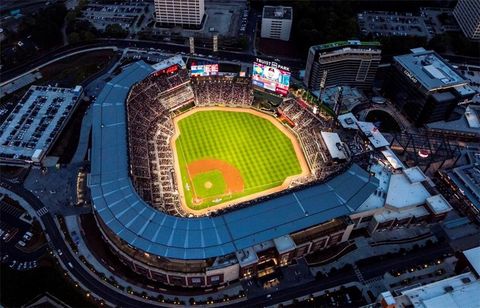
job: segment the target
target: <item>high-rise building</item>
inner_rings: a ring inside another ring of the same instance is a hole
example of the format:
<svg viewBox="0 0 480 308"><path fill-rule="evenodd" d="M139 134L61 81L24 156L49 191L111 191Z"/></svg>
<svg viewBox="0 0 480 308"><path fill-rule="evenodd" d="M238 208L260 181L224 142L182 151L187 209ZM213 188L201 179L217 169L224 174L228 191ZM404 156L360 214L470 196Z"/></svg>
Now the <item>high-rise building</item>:
<svg viewBox="0 0 480 308"><path fill-rule="evenodd" d="M175 26L198 27L201 25L205 14L205 9L204 0L155 0L155 7L156 21L163 26Z"/></svg>
<svg viewBox="0 0 480 308"><path fill-rule="evenodd" d="M398 109L408 117L411 121L417 125L451 119L454 108L460 103L467 102L473 98L475 91L469 86L469 82L465 79L449 64L434 51L428 51L423 48L411 49L412 53L394 57L390 74L385 81L385 88L386 92Z"/></svg>
<svg viewBox="0 0 480 308"><path fill-rule="evenodd" d="M261 36L263 38L277 39L279 40L288 41L290 37L293 16L293 12L292 7L276 6L264 6L262 15Z"/></svg>
<svg viewBox="0 0 480 308"><path fill-rule="evenodd" d="M465 35L466 36L471 39L480 39L480 1L474 0L459 0L453 12L454 15L460 27Z"/></svg>
<svg viewBox="0 0 480 308"><path fill-rule="evenodd" d="M304 84L309 88L313 90L318 90L323 78L327 77L324 81L324 87L347 85L369 90L372 86L381 57L380 43L376 42L363 42L356 40L348 40L313 46L309 50L304 80Z"/></svg>

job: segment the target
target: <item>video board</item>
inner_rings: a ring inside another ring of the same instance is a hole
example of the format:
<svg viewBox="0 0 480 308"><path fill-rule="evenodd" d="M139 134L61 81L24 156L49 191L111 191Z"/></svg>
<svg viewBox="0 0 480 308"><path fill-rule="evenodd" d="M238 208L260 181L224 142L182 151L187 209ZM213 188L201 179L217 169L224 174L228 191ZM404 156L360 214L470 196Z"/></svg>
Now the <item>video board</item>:
<svg viewBox="0 0 480 308"><path fill-rule="evenodd" d="M209 64L207 65L192 65L191 68L191 75L192 77L201 76L209 76L218 75L219 69L219 65L217 64Z"/></svg>
<svg viewBox="0 0 480 308"><path fill-rule="evenodd" d="M179 65L175 64L174 65L167 67L163 69L161 69L153 73L156 77L166 74L172 74L176 72L180 69Z"/></svg>
<svg viewBox="0 0 480 308"><path fill-rule="evenodd" d="M281 65L275 62L264 60L257 58L253 65L252 80L253 85L257 86L261 88L269 90L281 95L287 95L289 87L291 73L289 68Z"/></svg>

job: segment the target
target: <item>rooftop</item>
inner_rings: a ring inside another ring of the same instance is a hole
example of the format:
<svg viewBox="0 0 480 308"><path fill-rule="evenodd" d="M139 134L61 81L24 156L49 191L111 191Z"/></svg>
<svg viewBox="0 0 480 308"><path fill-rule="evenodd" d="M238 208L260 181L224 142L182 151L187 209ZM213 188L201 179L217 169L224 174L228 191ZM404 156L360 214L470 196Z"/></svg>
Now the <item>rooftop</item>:
<svg viewBox="0 0 480 308"><path fill-rule="evenodd" d="M380 42L374 41L369 41L351 40L347 40L345 41L339 41L328 43L317 45L310 47L312 48L319 51L324 51L337 49L341 49L347 47L357 47L372 48L379 49L381 46Z"/></svg>
<svg viewBox="0 0 480 308"><path fill-rule="evenodd" d="M273 240L277 249L278 253L281 254L292 250L296 248L296 246L294 242L290 236L286 235L281 237L280 237Z"/></svg>
<svg viewBox="0 0 480 308"><path fill-rule="evenodd" d="M341 216L348 215L359 207L378 187L378 180L374 177L369 177L366 171L354 164L345 172L322 184L318 184L296 192L289 192L251 206L214 217L188 218L172 216L151 207L138 196L129 177L126 134L125 100L132 85L147 77L154 69L143 61L139 61L128 66L105 86L92 108L92 160L89 184L95 211L110 229L129 245L148 253L169 258L182 259L203 259L211 257L221 256L320 224Z"/></svg>
<svg viewBox="0 0 480 308"><path fill-rule="evenodd" d="M358 129L358 127L356 123L357 121L356 117L350 112L338 116L338 120L343 128L348 129Z"/></svg>
<svg viewBox="0 0 480 308"><path fill-rule="evenodd" d="M404 291L402 291L402 296L396 298L397 303L401 302L412 305L416 308L435 308L440 307L463 308L478 307L478 303L480 302L480 281L477 280L472 273L468 272L460 275L445 279L419 287Z"/></svg>
<svg viewBox="0 0 480 308"><path fill-rule="evenodd" d="M292 18L292 7L278 6L264 6L263 11L263 18L272 19L278 19L291 20Z"/></svg>
<svg viewBox="0 0 480 308"><path fill-rule="evenodd" d="M411 183L413 183L422 182L427 180L427 178L421 169L417 166L406 169L404 169L404 173L407 177Z"/></svg>
<svg viewBox="0 0 480 308"><path fill-rule="evenodd" d="M357 124L360 129L365 135L369 140L372 145L376 148L379 148L389 146L390 144L384 137L383 135L373 123L369 122L357 121Z"/></svg>
<svg viewBox="0 0 480 308"><path fill-rule="evenodd" d="M26 93L5 121L0 127L0 156L2 159L25 160L40 159L50 148L63 127L76 107L82 92L82 87L78 86L72 89L42 86L32 86Z"/></svg>
<svg viewBox="0 0 480 308"><path fill-rule="evenodd" d="M403 163L397 156L390 148L391 147L387 147L386 149L381 151L381 152L388 162L393 169L405 169L405 165Z"/></svg>
<svg viewBox="0 0 480 308"><path fill-rule="evenodd" d="M421 183L417 182L412 183L404 173L399 173L397 174L393 174L390 179L390 183L387 194L386 205L396 208L406 208L415 207L424 204L427 198L429 198L431 195Z"/></svg>
<svg viewBox="0 0 480 308"><path fill-rule="evenodd" d="M454 68L442 58L435 51L428 51L422 48L412 49L412 53L393 57L395 62L399 63L405 70L404 73L411 78L414 83L418 82L428 91L444 87L449 87L465 85L468 83L460 74L456 72Z"/></svg>
<svg viewBox="0 0 480 308"><path fill-rule="evenodd" d="M478 247L473 248L463 251L464 256L466 257L471 266L473 271L478 274L476 276L480 275L480 246L476 246Z"/></svg>
<svg viewBox="0 0 480 308"><path fill-rule="evenodd" d="M427 205L434 214L440 214L448 212L452 210L452 208L448 201L441 195L439 194L428 198L426 200Z"/></svg>
<svg viewBox="0 0 480 308"><path fill-rule="evenodd" d="M321 132L321 135L323 140L327 147L328 151L330 155L333 159L338 159L343 160L347 158L347 156L343 148L342 141L341 141L339 136L337 133L327 132Z"/></svg>
<svg viewBox="0 0 480 308"><path fill-rule="evenodd" d="M434 122L426 124L429 129L436 130L440 130L444 131L453 132L463 133L480 136L480 106L471 105L464 109L464 113L459 119L451 121L442 121Z"/></svg>

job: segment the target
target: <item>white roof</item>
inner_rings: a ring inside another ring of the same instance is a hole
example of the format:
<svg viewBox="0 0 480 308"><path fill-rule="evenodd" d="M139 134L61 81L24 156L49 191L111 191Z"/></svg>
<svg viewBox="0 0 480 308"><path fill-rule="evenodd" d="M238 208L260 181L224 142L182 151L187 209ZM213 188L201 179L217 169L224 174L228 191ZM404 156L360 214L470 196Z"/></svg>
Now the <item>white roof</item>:
<svg viewBox="0 0 480 308"><path fill-rule="evenodd" d="M338 120L343 128L348 129L358 129L356 117L351 113L346 113L338 116Z"/></svg>
<svg viewBox="0 0 480 308"><path fill-rule="evenodd" d="M296 248L296 246L294 242L290 236L289 235L286 235L273 239L273 241L277 250L280 254L290 251Z"/></svg>
<svg viewBox="0 0 480 308"><path fill-rule="evenodd" d="M374 147L377 148L385 147L390 145L390 143L385 139L383 135L373 123L369 122L357 121L358 126L369 140Z"/></svg>
<svg viewBox="0 0 480 308"><path fill-rule="evenodd" d="M321 132L322 137L332 158L335 159L346 159L347 157L343 149L342 143L338 134L337 133L325 132Z"/></svg>
<svg viewBox="0 0 480 308"><path fill-rule="evenodd" d="M381 294L387 305L393 305L395 304L395 300L393 296L390 291L388 291L381 293Z"/></svg>
<svg viewBox="0 0 480 308"><path fill-rule="evenodd" d="M421 169L417 166L403 170L404 173L410 181L411 183L415 183L420 182L427 180L427 178Z"/></svg>
<svg viewBox="0 0 480 308"><path fill-rule="evenodd" d="M387 149L381 151L381 152L387 160L391 167L395 169L400 169L405 168L404 164L402 162L388 146Z"/></svg>
<svg viewBox="0 0 480 308"><path fill-rule="evenodd" d="M448 212L452 210L452 208L448 201L441 195L439 194L434 196L433 196L426 199L427 203L427 205L434 214L440 214Z"/></svg>
<svg viewBox="0 0 480 308"><path fill-rule="evenodd" d="M480 275L480 246L473 248L464 251L463 253L469 262L474 271L479 275Z"/></svg>
<svg viewBox="0 0 480 308"><path fill-rule="evenodd" d="M468 124L470 128L480 128L480 121L478 112L480 112L480 109L477 110L471 106L468 106L465 111L465 117L467 120Z"/></svg>
<svg viewBox="0 0 480 308"><path fill-rule="evenodd" d="M419 287L410 290L402 291L402 296L398 299L403 302L402 297L410 303L416 308L436 308L440 307L457 308L478 308L480 301L480 283L471 272L468 272L460 275L445 279Z"/></svg>
<svg viewBox="0 0 480 308"><path fill-rule="evenodd" d="M415 207L424 204L427 198L431 196L422 184L418 182L412 183L405 174L401 173L402 174L393 174L390 179L390 182L387 195L386 205L396 208L400 208Z"/></svg>

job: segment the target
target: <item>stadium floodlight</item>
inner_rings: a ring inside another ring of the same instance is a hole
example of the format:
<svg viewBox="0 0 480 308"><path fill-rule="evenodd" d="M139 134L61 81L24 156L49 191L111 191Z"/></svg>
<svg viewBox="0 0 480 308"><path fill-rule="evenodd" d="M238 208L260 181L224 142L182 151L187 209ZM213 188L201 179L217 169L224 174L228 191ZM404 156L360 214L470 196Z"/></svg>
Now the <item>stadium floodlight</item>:
<svg viewBox="0 0 480 308"><path fill-rule="evenodd" d="M189 37L189 41L190 53L193 54L195 53L194 38L195 37Z"/></svg>
<svg viewBox="0 0 480 308"><path fill-rule="evenodd" d="M218 50L218 35L214 35L213 38L213 52L217 52Z"/></svg>

